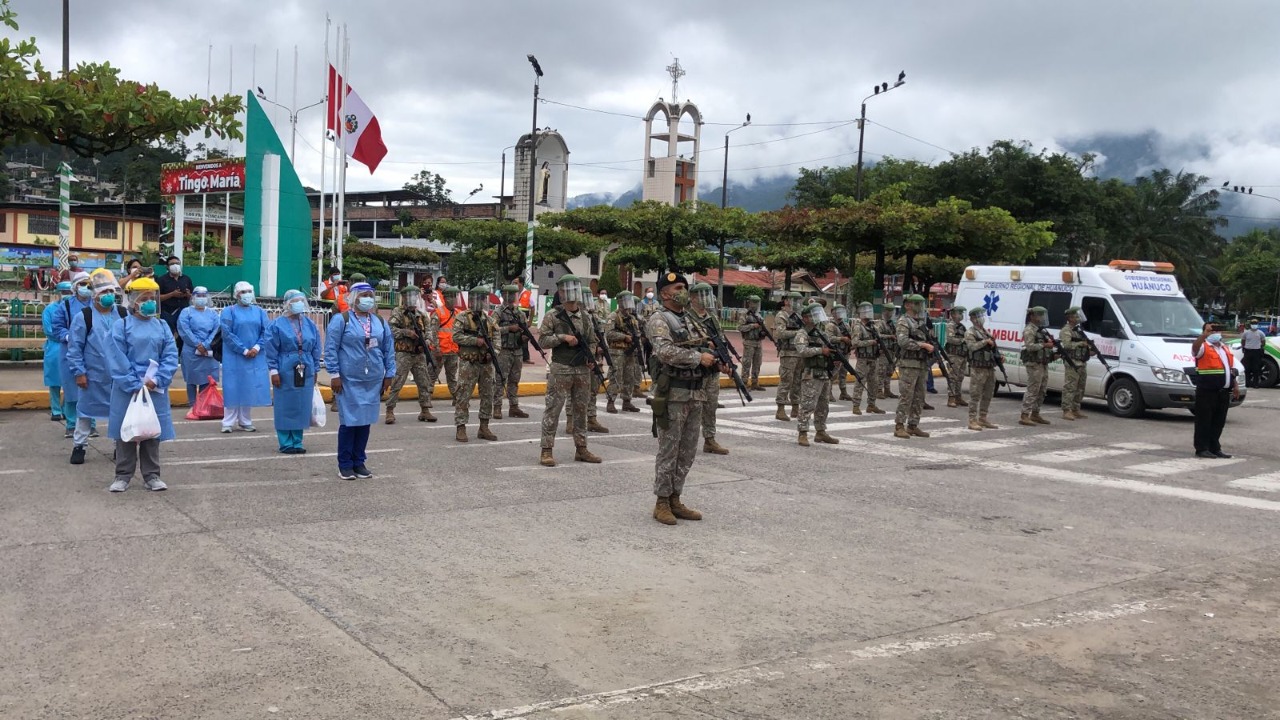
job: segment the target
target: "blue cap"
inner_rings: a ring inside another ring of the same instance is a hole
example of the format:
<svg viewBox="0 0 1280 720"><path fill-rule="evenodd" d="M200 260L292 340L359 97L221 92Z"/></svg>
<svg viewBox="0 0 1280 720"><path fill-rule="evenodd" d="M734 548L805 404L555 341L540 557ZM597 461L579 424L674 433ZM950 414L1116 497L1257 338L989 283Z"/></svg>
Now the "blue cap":
<svg viewBox="0 0 1280 720"><path fill-rule="evenodd" d="M351 293L369 292L373 292L374 288L370 284L363 282L352 284L349 289Z"/></svg>
<svg viewBox="0 0 1280 720"><path fill-rule="evenodd" d="M56 288L58 291L68 292L72 290L72 283L68 281L62 281L57 283Z"/></svg>

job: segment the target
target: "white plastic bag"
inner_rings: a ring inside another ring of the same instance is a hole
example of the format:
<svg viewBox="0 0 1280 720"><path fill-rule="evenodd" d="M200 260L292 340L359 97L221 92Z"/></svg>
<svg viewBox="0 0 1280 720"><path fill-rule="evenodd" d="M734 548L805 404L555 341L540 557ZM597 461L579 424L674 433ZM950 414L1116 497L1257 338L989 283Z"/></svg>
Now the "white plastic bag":
<svg viewBox="0 0 1280 720"><path fill-rule="evenodd" d="M322 428L326 426L328 408L318 387L313 385L313 399L310 426Z"/></svg>
<svg viewBox="0 0 1280 720"><path fill-rule="evenodd" d="M162 430L150 393L145 386L134 393L126 411L120 429L120 439L124 442L136 442L153 439L160 437Z"/></svg>

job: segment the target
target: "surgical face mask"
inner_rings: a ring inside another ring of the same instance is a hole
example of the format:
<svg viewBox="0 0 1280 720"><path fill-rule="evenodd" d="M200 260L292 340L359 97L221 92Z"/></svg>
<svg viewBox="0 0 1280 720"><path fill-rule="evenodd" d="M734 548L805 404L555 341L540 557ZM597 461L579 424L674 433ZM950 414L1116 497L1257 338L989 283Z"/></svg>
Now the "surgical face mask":
<svg viewBox="0 0 1280 720"><path fill-rule="evenodd" d="M255 301L255 295L251 290L238 295L238 302L245 306L253 305Z"/></svg>
<svg viewBox="0 0 1280 720"><path fill-rule="evenodd" d="M103 308L111 308L115 302L115 295L112 293L104 293L98 297L98 303Z"/></svg>
<svg viewBox="0 0 1280 720"><path fill-rule="evenodd" d="M139 313L144 316L151 317L158 315L158 302L154 299L143 300L139 305Z"/></svg>
<svg viewBox="0 0 1280 720"><path fill-rule="evenodd" d="M169 272L174 275L180 275L182 266L181 264L176 263L168 265Z"/></svg>
<svg viewBox="0 0 1280 720"><path fill-rule="evenodd" d="M376 299L368 296L362 296L356 300L356 309L361 312L371 312L376 306Z"/></svg>
<svg viewBox="0 0 1280 720"><path fill-rule="evenodd" d="M608 299L607 293L603 292L599 293L599 299L602 301L607 301Z"/></svg>
<svg viewBox="0 0 1280 720"><path fill-rule="evenodd" d="M92 295L92 290L87 286L82 285L76 287L76 294L78 298L83 299L89 299Z"/></svg>
<svg viewBox="0 0 1280 720"><path fill-rule="evenodd" d="M77 260L69 260L69 269L77 271L81 269L81 263Z"/></svg>
<svg viewBox="0 0 1280 720"><path fill-rule="evenodd" d="M331 276L331 282L336 283L340 281L341 277L340 275L336 274Z"/></svg>
<svg viewBox="0 0 1280 720"><path fill-rule="evenodd" d="M209 303L209 298L202 296L197 296L192 299L192 303L194 307L199 308L206 308Z"/></svg>
<svg viewBox="0 0 1280 720"><path fill-rule="evenodd" d="M690 303L690 294L688 290L684 289L675 292L671 297L672 301L684 308L688 307Z"/></svg>
<svg viewBox="0 0 1280 720"><path fill-rule="evenodd" d="M1257 324L1252 322L1249 326L1250 331L1251 330L1257 330Z"/></svg>
<svg viewBox="0 0 1280 720"><path fill-rule="evenodd" d="M647 292L645 296L647 300L648 299L652 300L654 297L654 293L652 292Z"/></svg>
<svg viewBox="0 0 1280 720"><path fill-rule="evenodd" d="M307 309L307 305L306 300L298 299L291 302L289 306L290 312L295 315L299 315L305 313Z"/></svg>
<svg viewBox="0 0 1280 720"><path fill-rule="evenodd" d="M1219 333L1213 333L1208 336L1207 339L1208 342L1213 345L1220 345L1222 341L1222 335Z"/></svg>

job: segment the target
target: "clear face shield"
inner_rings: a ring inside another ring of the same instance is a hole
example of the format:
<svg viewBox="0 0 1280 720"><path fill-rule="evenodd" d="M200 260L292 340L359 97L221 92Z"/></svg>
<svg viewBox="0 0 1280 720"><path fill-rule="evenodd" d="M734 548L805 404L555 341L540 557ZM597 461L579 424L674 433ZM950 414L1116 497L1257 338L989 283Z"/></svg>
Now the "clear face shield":
<svg viewBox="0 0 1280 720"><path fill-rule="evenodd" d="M421 296L420 292L416 289L407 289L400 294L405 307L413 308L418 306Z"/></svg>
<svg viewBox="0 0 1280 720"><path fill-rule="evenodd" d="M1088 322L1088 319L1086 315L1083 311L1079 311L1076 315L1076 324L1082 325ZM1256 324L1250 326L1256 328Z"/></svg>
<svg viewBox="0 0 1280 720"><path fill-rule="evenodd" d="M595 296L588 292L582 292L580 301L584 309L590 312L595 312L597 305L597 301Z"/></svg>
<svg viewBox="0 0 1280 720"><path fill-rule="evenodd" d="M714 311L716 308L716 299L714 290L700 290L692 294L694 298L705 311Z"/></svg>
<svg viewBox="0 0 1280 720"><path fill-rule="evenodd" d="M874 319L874 308L870 305L860 305L858 308L858 315L861 320L870 320Z"/></svg>
<svg viewBox="0 0 1280 720"><path fill-rule="evenodd" d="M571 281L562 284L559 289L562 302L583 302L584 295L582 284L577 281Z"/></svg>
<svg viewBox="0 0 1280 720"><path fill-rule="evenodd" d="M503 303L509 306L515 306L517 301L517 293L514 291L503 291Z"/></svg>
<svg viewBox="0 0 1280 720"><path fill-rule="evenodd" d="M828 317L824 308L820 305L813 305L808 310L806 314L815 324L820 324L828 321Z"/></svg>
<svg viewBox="0 0 1280 720"><path fill-rule="evenodd" d="M620 309L630 311L635 311L636 303L634 295L623 295L618 300L618 305Z"/></svg>
<svg viewBox="0 0 1280 720"><path fill-rule="evenodd" d="M846 308L842 307L838 307L833 309L833 315L836 321L841 322L845 322L848 318L848 312Z"/></svg>
<svg viewBox="0 0 1280 720"><path fill-rule="evenodd" d="M478 311L487 311L489 308L489 294L486 290L479 292L471 292L468 297L468 302L470 309Z"/></svg>

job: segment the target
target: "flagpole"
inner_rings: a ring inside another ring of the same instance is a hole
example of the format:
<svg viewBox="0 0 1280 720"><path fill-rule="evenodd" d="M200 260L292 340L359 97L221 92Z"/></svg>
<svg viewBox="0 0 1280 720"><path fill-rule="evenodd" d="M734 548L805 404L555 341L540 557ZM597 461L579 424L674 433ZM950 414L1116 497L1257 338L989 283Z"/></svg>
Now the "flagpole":
<svg viewBox="0 0 1280 720"><path fill-rule="evenodd" d="M325 92L325 119L322 126L319 207L316 289L319 294L323 289L325 236L326 224L325 211L325 179L326 172L328 123L331 116L328 103L329 83L329 44L331 21L326 13L324 82Z"/></svg>
<svg viewBox="0 0 1280 720"><path fill-rule="evenodd" d="M337 122L340 131L339 154L340 167L339 184L339 213L337 254L339 267L342 267L346 231L345 202L345 192L347 168L347 154L345 144L346 101L349 90L349 62L350 52L348 31L344 23L342 46L341 50L343 67L341 73L342 80L340 114Z"/></svg>

